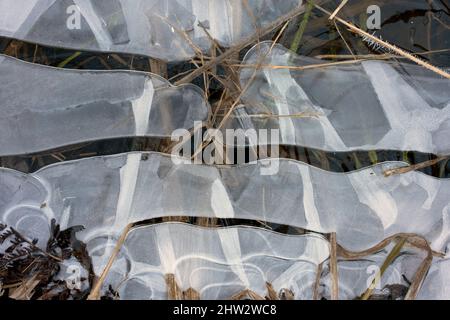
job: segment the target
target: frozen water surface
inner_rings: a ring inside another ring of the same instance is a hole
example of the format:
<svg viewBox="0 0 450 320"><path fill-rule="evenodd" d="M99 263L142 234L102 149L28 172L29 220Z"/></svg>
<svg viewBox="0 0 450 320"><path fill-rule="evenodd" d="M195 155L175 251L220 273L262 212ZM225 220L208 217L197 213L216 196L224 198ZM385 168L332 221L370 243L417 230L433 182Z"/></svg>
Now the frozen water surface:
<svg viewBox="0 0 450 320"><path fill-rule="evenodd" d="M336 232L338 244L352 251L364 250L397 233L416 233L426 238L434 250L448 253L445 258L435 258L419 293L418 299L449 299L450 181L414 172L388 177L383 176L384 170L406 164L398 162L383 163L345 174L327 172L293 160L273 159L237 166L212 166L175 163L166 154L137 152L59 163L30 174L0 168L0 220L30 238L40 239L36 245L45 249L51 218L63 228L82 224L86 229L77 236L87 244L97 276L102 272L120 234L129 223L167 216L187 216L246 219L293 226L321 233ZM278 44L268 53L271 42L263 42L249 51L243 62L250 65L263 64L225 128L280 129L280 144L304 146L330 151L377 150L409 150L439 154L450 154L450 83L421 67L403 62L372 61L316 68L311 66L328 62L296 55ZM206 120L210 109L200 89L192 85L175 87L157 75L128 71L87 71L65 70L29 64L0 54L0 137L0 156L31 153L93 140L134 136L169 137L174 129L191 129L196 121ZM168 295L165 277L172 273L182 291L192 288L204 299L224 299L248 288L263 297L267 294L266 282L271 283L276 291L291 289L296 299L311 299L318 266L329 258L329 244L323 236L309 233L299 236L285 235L254 227L206 228L179 223L162 223L139 227L130 232L104 283L104 290L110 285L125 299L165 299ZM210 35L223 46L229 47L302 4L301 0L275 1L205 0L1 0L0 5L0 35L46 45L79 50L140 54L168 61L188 60L198 49L206 52L211 46ZM391 245L377 253L354 261L338 260L340 299L350 299L361 295L391 249ZM408 285L425 254L404 248L382 277L378 293L387 285ZM327 265L320 281L322 295L329 298L331 283ZM255 69L250 66L241 70L240 79L244 88ZM260 174L269 165L277 168L272 176Z"/></svg>
<svg viewBox="0 0 450 320"><path fill-rule="evenodd" d="M329 255L329 244L322 236L312 234L308 235L293 236L278 234L267 230L250 227L231 227L215 229L176 223L165 223L135 229L129 235L123 247L119 258L112 267L105 283L105 287L110 286L118 289L121 299L167 299L167 289L164 277L168 274L173 274L181 290L194 289L199 293L201 299L225 299L248 288L263 297L267 294L266 282L270 282L277 293L282 289L291 289L297 299L311 299L317 271L317 265L325 261Z"/></svg>
<svg viewBox="0 0 450 320"><path fill-rule="evenodd" d="M0 135L2 139L0 146L0 155L6 155L31 153L77 143L109 138L135 136L170 137L174 129L191 129L196 121L207 120L209 105L204 99L202 91L194 85L171 86L169 82L153 74L129 71L88 71L60 69L27 63L7 56L0 55L0 74L5 76L0 77Z"/></svg>
<svg viewBox="0 0 450 320"><path fill-rule="evenodd" d="M449 237L450 180L438 179L416 172L386 177L382 174L385 169L399 166L403 163L385 163L346 174L338 174L325 171L291 160L274 159L271 164L279 167L276 175L266 176L259 174L263 162L233 167L219 167L189 164L174 164L171 157L156 153L131 153L112 156L98 157L56 164L29 175L6 169L1 169L0 180L0 220L12 226L21 225L20 229L28 232L25 226L35 225L38 218L46 221L55 218L62 228L78 225L86 226L86 230L79 234L81 239L86 242L103 235L118 236L128 223L164 216L191 216L248 219L295 226L322 233L336 232L339 244L351 251L365 250L387 237L401 232L418 234L427 238L434 250L444 250ZM45 241L45 223L41 221L42 229L33 231L32 235L42 232L41 241Z"/></svg>
<svg viewBox="0 0 450 320"><path fill-rule="evenodd" d="M90 51L105 51L141 54L164 60L185 60L193 56L197 48L207 50L211 45L208 34L222 45L228 47L242 39L255 33L256 29L266 25L301 5L301 0L278 1L274 0L250 0L246 1L236 0L225 0L221 1L211 0L2 0L0 4L0 35L46 45Z"/></svg>
<svg viewBox="0 0 450 320"><path fill-rule="evenodd" d="M298 145L332 151L371 150L408 150L439 154L450 154L450 82L443 78L419 66L403 63L380 61L364 61L360 63L339 65L301 70L282 68L274 68L270 66L285 66L296 68L327 63L326 61L296 55L277 43L270 52L271 42L264 42L248 51L243 63L251 66L242 69L240 76L242 86L246 85L255 72L255 64L261 62L264 67L257 71L254 78L244 96L245 105L238 107L228 122L225 128L264 129L274 128L279 130L280 144Z"/></svg>

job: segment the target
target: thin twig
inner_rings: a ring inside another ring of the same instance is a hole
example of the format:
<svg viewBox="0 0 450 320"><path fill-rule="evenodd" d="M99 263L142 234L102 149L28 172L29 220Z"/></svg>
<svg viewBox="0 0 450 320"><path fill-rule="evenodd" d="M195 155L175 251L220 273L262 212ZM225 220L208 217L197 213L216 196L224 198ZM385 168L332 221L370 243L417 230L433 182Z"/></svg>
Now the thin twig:
<svg viewBox="0 0 450 320"><path fill-rule="evenodd" d="M279 300L278 296L275 290L274 289L272 284L268 282L266 282L267 294L267 300Z"/></svg>
<svg viewBox="0 0 450 320"><path fill-rule="evenodd" d="M10 227L10 229L14 234L14 235L22 241L25 242L33 248L33 249L38 251L51 258L59 262L62 262L63 260L62 258L55 256L38 247L32 242L30 241L21 234L16 230L12 227Z"/></svg>
<svg viewBox="0 0 450 320"><path fill-rule="evenodd" d="M323 262L319 264L317 268L316 277L314 284L313 291L313 300L318 300L319 296L319 288L321 276L323 268Z"/></svg>
<svg viewBox="0 0 450 320"><path fill-rule="evenodd" d="M330 271L332 284L331 291L331 300L338 300L339 294L338 268L337 265L337 250L336 233L334 232L330 234Z"/></svg>
<svg viewBox="0 0 450 320"><path fill-rule="evenodd" d="M362 294L361 300L368 300L376 286L385 272L386 270L389 266L398 256L400 254L401 250L406 242L406 238L403 238L399 240L395 246L388 255L382 265L380 269L377 273L372 281L372 282L363 295Z"/></svg>
<svg viewBox="0 0 450 320"><path fill-rule="evenodd" d="M397 54L405 57L419 65L420 65L450 80L450 74L445 71L440 69L436 67L401 49L396 46L389 43L385 41L380 39L377 37L366 32L352 24L336 16L335 19L349 28L353 32L358 34L366 39L369 39L374 42L380 45ZM331 13L327 10L316 4L314 4L316 8L327 14L331 16Z"/></svg>
<svg viewBox="0 0 450 320"><path fill-rule="evenodd" d="M349 45L344 37L341 32L336 22L337 21L333 21L336 29L339 35L343 41L346 46L348 51L349 51L352 56L355 61L356 59L356 58L352 50L351 49L350 45Z"/></svg>
<svg viewBox="0 0 450 320"><path fill-rule="evenodd" d="M312 69L329 67L338 65L353 64L368 60L369 59L360 59L356 60L349 60L333 62L317 64L313 64L304 66L300 66L278 65L267 65L247 64L240 64L232 65L237 67L246 68L252 68L269 69L280 70L278 69L296 70L296 71Z"/></svg>
<svg viewBox="0 0 450 320"><path fill-rule="evenodd" d="M235 53L240 51L247 46L253 43L259 36L263 36L277 28L293 18L304 12L304 6L299 6L287 14L279 18L261 30L260 34L253 35L242 40L237 44L212 60L207 63L176 82L175 85L178 85L190 82L199 76L204 72L208 70L230 57Z"/></svg>
<svg viewBox="0 0 450 320"><path fill-rule="evenodd" d="M431 166L432 166L444 160L449 159L449 156L442 156L435 159L430 160L420 163L412 165L391 169L384 171L384 176L387 177L394 175L403 174L413 171L425 168Z"/></svg>
<svg viewBox="0 0 450 320"><path fill-rule="evenodd" d="M330 15L329 20L331 20L335 18L335 17L339 12L345 5L348 1L349 0L343 0L333 13Z"/></svg>
<svg viewBox="0 0 450 320"><path fill-rule="evenodd" d="M108 273L114 262L130 231L134 225L134 223L131 223L126 226L117 242L115 247L101 275L95 284L90 293L87 300L98 300L100 297L100 292L102 285L105 280Z"/></svg>
<svg viewBox="0 0 450 320"><path fill-rule="evenodd" d="M166 274L165 279L168 295L168 300L180 300L183 298L183 294L178 285L174 274Z"/></svg>
<svg viewBox="0 0 450 320"><path fill-rule="evenodd" d="M406 239L406 242L415 247L427 251L427 256L417 270L413 280L407 293L404 299L411 300L415 299L430 267L432 262L433 256L443 258L446 254L433 251L430 247L428 241L420 235L408 233L399 233L385 239L371 248L360 252L351 252L339 246L338 245L339 255L348 260L356 260L378 252L386 247L390 243L395 240Z"/></svg>
<svg viewBox="0 0 450 320"><path fill-rule="evenodd" d="M215 129L220 130L226 122L229 117L233 112L243 96L249 88L256 76L259 68L255 68L254 72L229 109L218 125ZM260 58L259 62L262 63L264 60L270 53L288 25L290 21L286 21L268 51ZM198 149L193 153L192 159L195 159L198 155L203 149L214 137L210 136L209 131L207 131L205 136L204 141Z"/></svg>

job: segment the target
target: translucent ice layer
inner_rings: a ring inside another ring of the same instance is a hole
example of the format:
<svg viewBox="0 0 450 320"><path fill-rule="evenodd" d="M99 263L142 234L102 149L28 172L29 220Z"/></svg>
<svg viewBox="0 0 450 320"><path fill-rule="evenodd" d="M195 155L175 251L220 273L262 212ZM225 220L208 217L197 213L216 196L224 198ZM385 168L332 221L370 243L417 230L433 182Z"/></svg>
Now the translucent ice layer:
<svg viewBox="0 0 450 320"><path fill-rule="evenodd" d="M450 237L450 180L437 179L416 171L389 177L383 175L384 170L403 163L385 163L346 174L331 173L291 160L276 159L232 167L220 167L190 164L175 164L171 157L156 153L130 153L112 156L98 157L52 165L28 175L6 169L0 170L0 221L44 240L48 229L44 226L54 217L62 228L78 225L84 225L86 230L80 233L81 240L87 242L97 237L107 235L118 236L128 223L164 216L191 216L248 219L289 225L323 233L336 232L338 243L352 252L368 249L387 237L400 232L415 233L425 236L435 250L443 250ZM271 175L261 175L261 170L269 165L278 169Z"/></svg>
<svg viewBox="0 0 450 320"><path fill-rule="evenodd" d="M180 128L189 129L194 126L194 122L208 119L209 105L205 101L201 90L194 85L172 86L165 80L153 74L128 71L89 71L60 69L27 63L7 56L0 55L0 134L1 138L0 155L7 155L31 153L76 143L108 138L134 136L170 137L173 131Z"/></svg>
<svg viewBox="0 0 450 320"><path fill-rule="evenodd" d="M450 81L439 76L419 66L403 63L380 61L367 61L323 67L311 67L311 65L325 64L330 62L296 55L277 43L270 52L271 42L264 42L249 51L243 62L249 66L242 69L240 76L243 87L255 76L244 96L245 106L238 107L227 124L227 128L279 129L279 143L316 148L329 151L340 151L382 149L409 150L440 154L450 154ZM264 66L255 72L255 66L259 61ZM299 70L305 66L310 69Z"/></svg>
<svg viewBox="0 0 450 320"><path fill-rule="evenodd" d="M165 223L136 229L129 234L121 252L120 258L114 263L105 283L105 287L111 286L118 289L121 299L167 299L165 276L172 273L181 290L192 288L199 293L201 299L226 299L246 289L251 290L263 297L267 294L266 282L270 282L277 293L282 289L290 289L294 294L296 299L311 299L317 271L317 265L325 261L329 255L329 244L322 236L312 234L296 236L283 235L266 230L249 227L207 228L177 223Z"/></svg>
<svg viewBox="0 0 450 320"><path fill-rule="evenodd" d="M257 28L261 28L301 5L302 0L286 0L282 1L270 0L251 0L245 1L235 0L68 0L1 0L0 5L0 35L46 45L83 50L120 52L146 55L164 60L184 60L192 57L197 48L205 50L211 46L210 36L226 47L231 46L243 38L255 33Z"/></svg>

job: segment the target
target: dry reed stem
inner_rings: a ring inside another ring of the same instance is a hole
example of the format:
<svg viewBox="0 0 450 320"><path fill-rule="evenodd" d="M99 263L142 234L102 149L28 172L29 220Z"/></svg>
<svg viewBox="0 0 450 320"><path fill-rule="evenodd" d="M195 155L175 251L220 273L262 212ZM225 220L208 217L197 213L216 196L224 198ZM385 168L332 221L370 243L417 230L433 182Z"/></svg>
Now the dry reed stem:
<svg viewBox="0 0 450 320"><path fill-rule="evenodd" d="M252 75L231 106L219 124L215 129L219 130L221 129L240 101L245 92L247 91L256 76L258 68L255 69ZM287 21L283 26L268 51L263 55L259 61L262 62L270 53L277 42L287 27L290 21ZM200 147L193 153L192 159L195 159L205 146L210 142L213 137L210 136L209 131L205 136L204 140Z"/></svg>
<svg viewBox="0 0 450 320"><path fill-rule="evenodd" d="M368 60L370 59L357 59L355 60L349 60L333 62L317 64L313 64L304 66L299 66L277 65L260 65L260 66L253 64L236 64L232 66L234 66L244 68L256 68L265 69L263 68L278 70L278 69L299 70L297 71L304 70L320 68L329 67L338 65L353 64Z"/></svg>
<svg viewBox="0 0 450 320"><path fill-rule="evenodd" d="M330 15L329 20L333 20L335 17L339 12L345 5L348 1L349 0L342 0L342 2L340 4L332 14Z"/></svg>
<svg viewBox="0 0 450 320"><path fill-rule="evenodd" d="M196 225L203 226L203 227L207 227L209 228L218 226L217 222L217 218L211 217L198 217L196 221Z"/></svg>
<svg viewBox="0 0 450 320"><path fill-rule="evenodd" d="M375 276L370 285L364 293L361 298L361 300L368 300L370 297L373 291L388 267L398 256L400 254L401 250L406 242L406 238L403 238L399 240L395 246L388 255L384 261L380 269Z"/></svg>
<svg viewBox="0 0 450 320"><path fill-rule="evenodd" d="M118 54L113 53L109 55L111 56L111 57L118 62L125 66L128 66L128 64L123 58L118 55ZM148 59L151 60L153 59Z"/></svg>
<svg viewBox="0 0 450 320"><path fill-rule="evenodd" d="M423 282L431 266L433 258L433 252L431 249L427 240L421 237L414 237L409 240L411 244L419 248L424 247L427 252L427 256L426 257L417 270L414 277L409 289L405 297L405 300L415 300Z"/></svg>
<svg viewBox="0 0 450 320"><path fill-rule="evenodd" d="M403 167L386 170L384 172L384 176L387 177L394 175L401 174L403 174L420 169L422 169L436 164L440 162L449 158L449 156L442 156L435 159L430 160L420 163Z"/></svg>
<svg viewBox="0 0 450 320"><path fill-rule="evenodd" d="M348 260L356 260L375 253L383 249L390 243L395 240L401 240L405 238L406 242L417 248L427 251L427 256L421 264L415 274L414 278L406 295L404 300L414 300L416 297L432 263L433 256L442 257L446 254L435 252L431 249L427 240L420 235L408 233L400 233L385 239L378 244L366 250L359 252L351 252L339 246L338 248L340 256Z"/></svg>
<svg viewBox="0 0 450 320"><path fill-rule="evenodd" d="M390 59L392 58L405 59L405 57L400 56L387 53L383 53L385 54L360 54L356 55L336 54L330 54L316 55L315 58L320 59L353 59L354 57L364 59ZM434 50L418 52L417 51L416 55L428 55L438 53L449 52L450 50L450 49L442 49L438 50Z"/></svg>
<svg viewBox="0 0 450 320"><path fill-rule="evenodd" d="M261 30L257 29L257 31L261 31L255 34L245 38L237 44L212 60L208 62L201 67L193 71L189 74L176 82L175 85L178 85L190 82L199 76L204 72L210 69L230 57L235 53L240 52L242 49L251 44L261 36L263 36L277 28L287 21L288 21L304 12L304 6L299 6L287 14L277 19L273 22Z"/></svg>
<svg viewBox="0 0 450 320"><path fill-rule="evenodd" d="M247 83L241 91L235 101L227 112L224 117L219 124L217 128L217 129L221 129L223 125L224 125L228 118L232 113L244 94L248 89L255 78L256 76L257 71L259 68L257 67L253 73L251 77ZM273 49L276 43L277 43L284 31L287 27L290 21L287 21L283 26L269 49L260 59L260 64L268 56Z"/></svg>
<svg viewBox="0 0 450 320"><path fill-rule="evenodd" d="M162 77L166 79L167 79L168 74L167 63L164 62L160 60L154 59L149 59L150 63L150 68L151 72L161 76Z"/></svg>
<svg viewBox="0 0 450 320"><path fill-rule="evenodd" d="M165 280L168 291L168 300L182 300L183 298L183 293L176 282L175 275L173 274L166 274L165 276Z"/></svg>
<svg viewBox="0 0 450 320"><path fill-rule="evenodd" d="M247 298L249 298L253 300L266 300L251 290L250 289L246 289L234 295L229 299L232 300L241 300Z"/></svg>
<svg viewBox="0 0 450 320"><path fill-rule="evenodd" d="M331 291L331 300L338 300L339 294L338 270L337 263L337 250L336 233L334 232L330 234L330 271L332 284Z"/></svg>
<svg viewBox="0 0 450 320"><path fill-rule="evenodd" d="M319 264L317 268L316 278L314 283L313 292L313 300L318 300L319 298L319 288L321 276L323 268L323 262Z"/></svg>
<svg viewBox="0 0 450 320"><path fill-rule="evenodd" d="M338 252L338 256L346 260L358 260L365 257L376 253L382 250L390 243L395 240L403 238L407 238L407 242L417 248L424 250L428 250L428 246L422 241L418 241L417 239L421 239L427 241L419 235L412 233L399 233L386 238L371 248L358 252L348 250L339 245L337 246ZM431 251L433 256L442 258L446 254L439 252Z"/></svg>
<svg viewBox="0 0 450 320"><path fill-rule="evenodd" d="M110 257L107 264L102 272L102 273L98 280L97 280L88 297L88 300L98 300L100 297L100 291L103 284L110 269L126 239L127 236L134 225L134 223L129 223L124 229L119 239L116 244Z"/></svg>
<svg viewBox="0 0 450 320"><path fill-rule="evenodd" d="M450 80L450 74L434 66L403 50L398 47L376 37L366 32L352 24L336 16L335 19L349 28L353 32L358 34L361 36L371 40L377 43L391 51L396 53L428 69L429 70L434 72ZM325 13L331 16L332 13L318 5L314 4L316 8Z"/></svg>
<svg viewBox="0 0 450 320"><path fill-rule="evenodd" d="M278 296L271 283L267 282L266 283L267 292L266 300L279 300Z"/></svg>
<svg viewBox="0 0 450 320"><path fill-rule="evenodd" d="M183 300L200 300L200 294L195 290L192 288L190 288L183 292Z"/></svg>
<svg viewBox="0 0 450 320"><path fill-rule="evenodd" d="M245 117L252 118L317 118L321 116L323 116L324 115L318 112L310 112L306 111L304 112L300 112L292 114L287 115L267 114L250 114L245 116ZM238 118L240 117L235 117Z"/></svg>
<svg viewBox="0 0 450 320"><path fill-rule="evenodd" d="M351 49L350 45L349 45L344 37L341 32L335 20L333 20L333 22L338 33L344 43L347 48L347 49L353 57L354 60L356 60L356 58L352 50Z"/></svg>
<svg viewBox="0 0 450 320"><path fill-rule="evenodd" d="M35 49L33 55L32 63L35 63L37 55L38 47L37 43L35 46Z"/></svg>

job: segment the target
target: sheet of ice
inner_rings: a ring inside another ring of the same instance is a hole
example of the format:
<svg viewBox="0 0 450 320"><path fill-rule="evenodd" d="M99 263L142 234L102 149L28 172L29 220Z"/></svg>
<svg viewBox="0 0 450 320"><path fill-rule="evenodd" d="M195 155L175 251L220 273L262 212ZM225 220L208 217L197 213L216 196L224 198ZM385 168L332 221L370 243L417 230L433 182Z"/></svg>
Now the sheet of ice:
<svg viewBox="0 0 450 320"><path fill-rule="evenodd" d="M256 29L266 25L301 5L302 0L250 0L246 1L236 0L68 0L2 0L0 4L0 35L46 45L83 50L94 51L98 50L146 55L164 60L184 60L194 56L194 46L206 50L211 46L208 34L222 45L227 47L231 46L243 38L255 33Z"/></svg>
<svg viewBox="0 0 450 320"><path fill-rule="evenodd" d="M87 228L79 236L85 243L106 235L116 237L128 223L164 216L191 216L250 219L295 226L323 233L336 232L338 242L344 247L353 251L365 250L387 237L400 232L417 233L427 238L435 250L443 250L450 237L449 219L450 211L450 180L437 179L416 171L385 178L383 171L403 163L385 163L346 174L332 173L292 160L274 159L271 163L279 168L276 174L269 176L260 175L262 162L232 167L220 167L190 164L174 164L170 156L157 153L131 153L111 156L98 157L56 164L29 175L6 169L0 170L0 220L23 231L39 217L45 222L54 217L64 228L81 224ZM45 236L46 228L40 231Z"/></svg>
<svg viewBox="0 0 450 320"><path fill-rule="evenodd" d="M250 227L207 228L177 223L164 223L135 229L129 235L121 251L120 257L113 266L104 285L106 289L110 285L118 291L122 299L167 299L167 291L164 277L168 274L173 274L182 291L192 288L199 292L201 299L226 299L248 288L263 297L267 294L266 282L272 283L276 293L283 289L290 289L295 295L295 299L311 299L318 265L329 257L329 246L327 240L321 236L313 234L294 236L285 235L258 228Z"/></svg>
<svg viewBox="0 0 450 320"><path fill-rule="evenodd" d="M201 90L194 85L172 86L165 80L158 76L146 73L127 71L89 71L60 69L27 63L7 56L0 55L0 134L1 138L0 155L11 155L37 152L76 143L116 137L141 136L170 137L174 130L182 128L189 129L193 127L195 122L207 119L209 107Z"/></svg>
<svg viewBox="0 0 450 320"><path fill-rule="evenodd" d="M255 65L260 61L264 67L258 70L243 98L245 105L238 107L224 128L265 129L278 128L280 144L288 144L316 148L329 151L342 151L380 149L409 150L440 154L450 154L450 81L439 76L419 66L402 63L379 61L365 61L360 63L314 68L299 70L298 68L330 62L297 55L278 44L270 51L271 42L264 42L248 51L243 63L254 67L243 68L240 74L241 85L245 86L255 73ZM269 65L294 67L298 69L273 68Z"/></svg>

